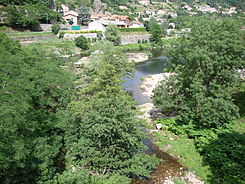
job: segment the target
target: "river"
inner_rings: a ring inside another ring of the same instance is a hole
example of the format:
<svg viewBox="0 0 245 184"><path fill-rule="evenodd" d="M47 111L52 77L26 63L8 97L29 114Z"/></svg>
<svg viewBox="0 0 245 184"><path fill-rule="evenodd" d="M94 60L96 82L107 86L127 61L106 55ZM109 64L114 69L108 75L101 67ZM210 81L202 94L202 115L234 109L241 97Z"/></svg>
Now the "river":
<svg viewBox="0 0 245 184"><path fill-rule="evenodd" d="M135 72L131 79L124 79L123 88L130 92L138 105L141 105L145 103L152 103L152 99L149 97L143 95L143 91L140 87L142 84L142 79L150 75L162 73L164 68L167 66L167 59L163 51L155 51L152 58L145 62L136 64ZM132 180L132 184L159 184L168 183L169 179L182 176L182 171L186 169L174 158L166 153L162 151L156 146L154 145L150 134L149 134L149 139L144 140L144 144L148 147L147 154L155 154L159 158L163 160L152 173L150 178L142 180L135 178Z"/></svg>

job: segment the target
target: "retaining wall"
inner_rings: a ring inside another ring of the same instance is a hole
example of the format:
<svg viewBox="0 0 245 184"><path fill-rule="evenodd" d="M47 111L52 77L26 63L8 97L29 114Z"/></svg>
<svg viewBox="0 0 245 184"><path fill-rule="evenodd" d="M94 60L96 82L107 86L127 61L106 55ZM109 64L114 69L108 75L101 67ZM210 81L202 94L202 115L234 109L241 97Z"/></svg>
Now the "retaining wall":
<svg viewBox="0 0 245 184"><path fill-rule="evenodd" d="M73 40L74 40L78 37L82 35L83 36L86 38L90 38L89 39L93 38L97 38L97 33L83 33L75 34L65 33L64 38L64 39Z"/></svg>
<svg viewBox="0 0 245 184"><path fill-rule="evenodd" d="M149 43L150 35L151 34L134 34L130 35L123 35L122 38L121 43L122 45L129 44L138 43L139 39L140 41L145 40L147 40Z"/></svg>

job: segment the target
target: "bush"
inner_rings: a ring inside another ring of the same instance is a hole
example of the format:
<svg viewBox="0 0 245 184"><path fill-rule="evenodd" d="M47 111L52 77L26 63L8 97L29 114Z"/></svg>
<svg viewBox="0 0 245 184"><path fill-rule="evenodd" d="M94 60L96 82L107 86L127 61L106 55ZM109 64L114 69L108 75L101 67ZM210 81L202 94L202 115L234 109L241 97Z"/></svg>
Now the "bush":
<svg viewBox="0 0 245 184"><path fill-rule="evenodd" d="M97 35L98 40L100 40L104 37L103 36L102 32L98 32Z"/></svg>
<svg viewBox="0 0 245 184"><path fill-rule="evenodd" d="M59 38L64 38L65 32L60 32L59 34Z"/></svg>
<svg viewBox="0 0 245 184"><path fill-rule="evenodd" d="M78 37L75 39L75 45L83 50L88 50L89 48L89 46L88 39L87 39L83 36L82 35Z"/></svg>
<svg viewBox="0 0 245 184"><path fill-rule="evenodd" d="M58 34L60 29L60 26L58 24L54 24L53 26L52 24L51 30L52 28L52 32L55 34Z"/></svg>

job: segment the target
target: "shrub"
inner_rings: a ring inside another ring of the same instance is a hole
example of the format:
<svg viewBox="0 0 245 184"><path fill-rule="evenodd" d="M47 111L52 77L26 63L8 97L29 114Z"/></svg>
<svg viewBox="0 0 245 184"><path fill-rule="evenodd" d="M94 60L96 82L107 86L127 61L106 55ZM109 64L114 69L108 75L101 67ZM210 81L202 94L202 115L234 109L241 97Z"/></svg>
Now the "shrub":
<svg viewBox="0 0 245 184"><path fill-rule="evenodd" d="M53 26L52 24L51 30L52 28L52 32L55 34L58 34L60 29L60 26L58 24L54 24Z"/></svg>
<svg viewBox="0 0 245 184"><path fill-rule="evenodd" d="M81 35L82 36L77 37L75 40L75 45L83 50L88 50L89 49L89 45L88 41L85 37Z"/></svg>
<svg viewBox="0 0 245 184"><path fill-rule="evenodd" d="M103 36L102 32L98 32L97 35L98 40L100 40L104 37Z"/></svg>
<svg viewBox="0 0 245 184"><path fill-rule="evenodd" d="M59 34L59 38L64 38L65 32L60 32Z"/></svg>

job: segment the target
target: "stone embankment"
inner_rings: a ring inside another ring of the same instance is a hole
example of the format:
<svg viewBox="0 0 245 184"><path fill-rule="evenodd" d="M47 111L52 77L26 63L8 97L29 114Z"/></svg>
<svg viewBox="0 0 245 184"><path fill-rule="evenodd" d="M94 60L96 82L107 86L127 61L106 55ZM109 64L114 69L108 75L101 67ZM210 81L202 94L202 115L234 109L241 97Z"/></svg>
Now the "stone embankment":
<svg viewBox="0 0 245 184"><path fill-rule="evenodd" d="M85 38L92 39L97 38L97 33L81 33L75 34L69 33L65 33L64 35L64 39L73 40L74 40L78 37L80 36L84 36Z"/></svg>
<svg viewBox="0 0 245 184"><path fill-rule="evenodd" d="M149 42L150 36L150 34L129 34L127 35L122 35L121 44L123 45L130 44L134 44L139 42L140 41L144 41L142 40Z"/></svg>
<svg viewBox="0 0 245 184"><path fill-rule="evenodd" d="M141 34L134 34L122 35L121 42L122 45L130 44L134 44L140 42L138 41L143 42L141 41L149 42L150 36L150 34L143 34L139 33ZM78 37L82 35L83 36L86 38L93 39L93 38L97 38L97 33L79 33L75 34L71 33L65 33L64 38L65 39L71 40L75 40Z"/></svg>

